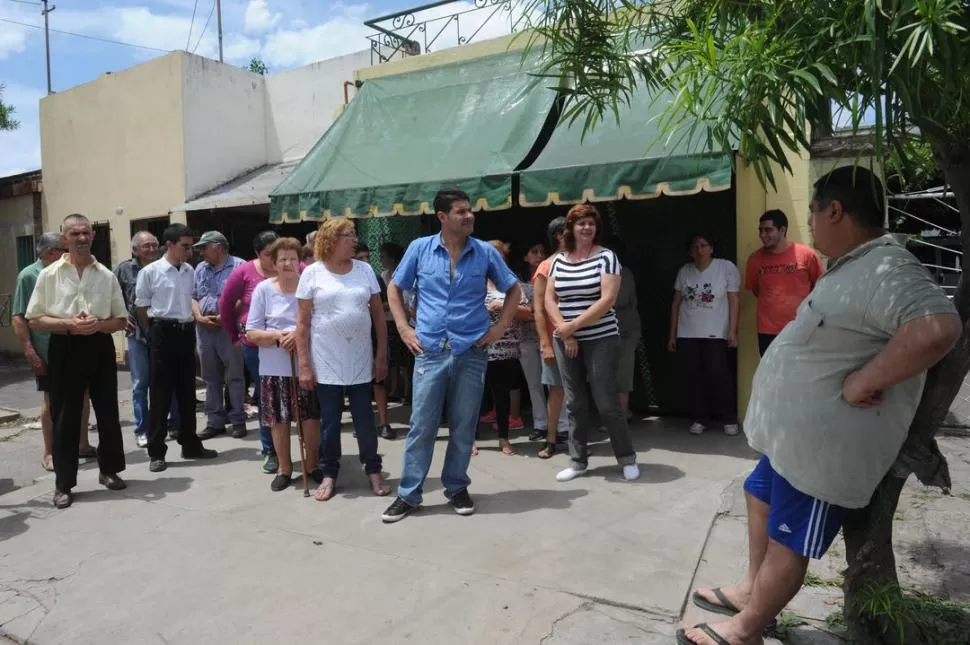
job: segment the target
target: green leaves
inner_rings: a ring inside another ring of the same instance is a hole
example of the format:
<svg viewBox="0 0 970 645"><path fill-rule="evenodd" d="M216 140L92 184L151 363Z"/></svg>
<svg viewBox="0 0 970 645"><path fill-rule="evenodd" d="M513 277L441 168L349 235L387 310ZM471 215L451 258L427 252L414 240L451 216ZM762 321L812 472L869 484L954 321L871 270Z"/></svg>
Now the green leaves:
<svg viewBox="0 0 970 645"><path fill-rule="evenodd" d="M911 135L914 126L940 142L970 135L970 41L968 37L968 8L959 0L676 0L534 0L529 13L538 24L529 46L543 48L549 69L564 70L570 82L565 108L569 121L579 121L587 129L612 116L638 91L648 90L667 103L660 119L665 137L686 136L708 142L720 150L738 150L765 183L773 185L775 170L790 171L789 155L810 146L810 127L830 120L829 104L844 113L853 133L866 133L865 116L874 114L873 142L878 157Z"/></svg>
<svg viewBox="0 0 970 645"><path fill-rule="evenodd" d="M13 119L13 115L15 111L15 107L4 104L2 100L2 96L4 87L3 84L0 84L0 131L7 130L13 130L19 127L19 122Z"/></svg>

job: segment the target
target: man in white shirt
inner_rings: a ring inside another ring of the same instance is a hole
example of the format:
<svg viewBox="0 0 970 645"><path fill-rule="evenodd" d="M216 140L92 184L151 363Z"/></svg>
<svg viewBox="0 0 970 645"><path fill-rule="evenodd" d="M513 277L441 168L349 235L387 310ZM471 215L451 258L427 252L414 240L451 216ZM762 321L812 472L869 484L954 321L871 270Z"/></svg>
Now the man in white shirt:
<svg viewBox="0 0 970 645"><path fill-rule="evenodd" d="M25 315L32 329L51 333L48 360L51 417L53 421L53 457L56 476L53 502L56 508L68 508L74 500L70 490L76 486L83 401L87 389L98 420L99 444L99 483L112 490L123 490L127 485L117 474L126 468L119 417L115 349L111 334L125 329L127 314L120 286L113 273L94 258L91 246L95 235L86 216L72 213L62 222L62 241L68 253L40 272Z"/></svg>
<svg viewBox="0 0 970 645"><path fill-rule="evenodd" d="M166 420L174 391L181 419L178 437L183 459L211 459L217 457L217 451L204 448L196 432L195 395L195 334L193 311L194 270L188 262L193 254L194 233L185 225L173 224L164 231L163 240L166 250L162 258L144 267L138 274L135 292L135 302L138 321L150 344L150 385L148 447L151 473L166 470Z"/></svg>

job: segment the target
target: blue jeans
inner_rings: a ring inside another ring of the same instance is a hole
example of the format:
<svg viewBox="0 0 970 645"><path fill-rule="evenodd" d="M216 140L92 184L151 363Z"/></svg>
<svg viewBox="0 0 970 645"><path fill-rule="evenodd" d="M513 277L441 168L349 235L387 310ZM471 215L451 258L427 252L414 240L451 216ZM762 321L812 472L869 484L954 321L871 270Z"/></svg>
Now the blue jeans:
<svg viewBox="0 0 970 645"><path fill-rule="evenodd" d="M258 414L259 430L261 444L262 454L267 455L275 454L275 450L273 444L271 430L269 427L262 424L262 418L260 388L259 363L259 356L258 347L242 344L243 356L246 369L249 373L254 385L254 392L253 397L259 410Z"/></svg>
<svg viewBox="0 0 970 645"><path fill-rule="evenodd" d="M148 404L148 393L150 382L149 344L130 336L127 340L129 369L132 385L132 399L136 436L147 432L149 423ZM168 422L169 427L180 427L180 420L177 401L174 392L173 393Z"/></svg>
<svg viewBox="0 0 970 645"><path fill-rule="evenodd" d="M350 401L350 409L356 433L360 460L367 474L382 473L382 459L378 452L378 438L371 403L371 382L347 386L323 384L317 384L317 394L320 408L321 420L320 466L323 476L336 479L339 473L341 456L341 421L344 393L348 394Z"/></svg>
<svg viewBox="0 0 970 645"><path fill-rule="evenodd" d="M450 498L468 487L471 481L467 474L477 426L484 385L487 358L484 350L474 347L459 355L454 355L449 352L432 353L427 351L416 356L413 375L411 427L407 437L398 496L411 505L420 505L422 501L422 488L429 471L444 404L447 398L448 404L450 434L441 478L446 497Z"/></svg>

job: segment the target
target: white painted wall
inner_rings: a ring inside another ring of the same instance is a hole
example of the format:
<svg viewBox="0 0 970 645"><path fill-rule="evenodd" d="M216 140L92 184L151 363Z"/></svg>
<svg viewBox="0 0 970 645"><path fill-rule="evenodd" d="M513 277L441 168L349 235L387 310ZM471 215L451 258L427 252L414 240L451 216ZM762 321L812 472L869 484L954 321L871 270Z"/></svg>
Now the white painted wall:
<svg viewBox="0 0 970 645"><path fill-rule="evenodd" d="M344 81L354 81L356 71L371 65L369 49L359 52L319 62L292 70L271 74L265 77L267 114L266 124L267 164L302 158L326 131L339 114L344 104ZM348 88L351 99L357 89Z"/></svg>
<svg viewBox="0 0 970 645"><path fill-rule="evenodd" d="M261 76L231 65L225 65L199 56L183 53L182 75L184 158L187 198L192 199L221 185L232 179L267 163L265 81Z"/></svg>

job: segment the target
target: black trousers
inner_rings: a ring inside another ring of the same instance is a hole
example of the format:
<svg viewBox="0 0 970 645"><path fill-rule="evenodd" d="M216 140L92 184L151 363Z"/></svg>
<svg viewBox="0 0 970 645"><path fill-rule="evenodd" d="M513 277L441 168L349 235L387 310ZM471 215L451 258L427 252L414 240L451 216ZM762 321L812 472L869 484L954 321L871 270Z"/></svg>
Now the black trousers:
<svg viewBox="0 0 970 645"><path fill-rule="evenodd" d="M150 459L164 458L166 454L167 416L173 393L177 401L181 422L177 441L183 449L196 450L202 445L196 433L196 411L195 407L196 341L195 328L191 323L183 324L164 321L152 321L150 340L150 380L148 450Z"/></svg>
<svg viewBox="0 0 970 645"><path fill-rule="evenodd" d="M767 334L759 333L758 335L759 353L762 357L764 355L770 345L777 336L778 335L772 334Z"/></svg>
<svg viewBox="0 0 970 645"><path fill-rule="evenodd" d="M727 340L718 339L680 338L678 342L678 355L684 358L687 379L685 384L690 415L693 419L706 425L712 421L719 421L725 424L737 424L736 388L735 379L729 367Z"/></svg>
<svg viewBox="0 0 970 645"><path fill-rule="evenodd" d="M510 392L517 387L517 371L519 367L517 358L501 360L489 361L487 365L485 379L485 388L491 395L494 405L499 439L509 439Z"/></svg>
<svg viewBox="0 0 970 645"><path fill-rule="evenodd" d="M68 492L77 485L81 416L85 391L89 392L91 405L95 412L99 434L98 461L100 472L114 474L125 470L125 458L119 416L116 355L114 344L110 335L98 333L89 336L54 334L50 340L48 364L51 414L53 425L53 439L52 452L57 491Z"/></svg>

